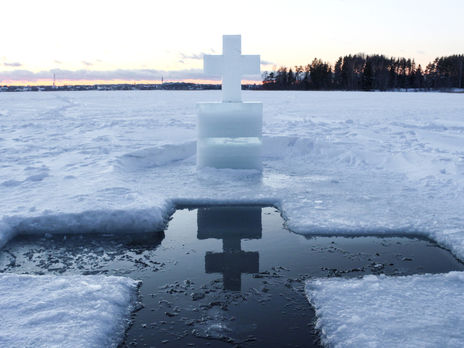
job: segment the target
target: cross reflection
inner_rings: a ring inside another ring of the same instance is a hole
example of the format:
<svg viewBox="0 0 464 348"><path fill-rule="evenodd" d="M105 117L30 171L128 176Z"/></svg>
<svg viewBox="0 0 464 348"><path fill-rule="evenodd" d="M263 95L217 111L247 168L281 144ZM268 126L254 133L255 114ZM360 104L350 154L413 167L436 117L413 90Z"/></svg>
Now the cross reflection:
<svg viewBox="0 0 464 348"><path fill-rule="evenodd" d="M223 239L223 253L207 252L205 256L205 269L206 273L223 273L223 279L224 289L237 291L241 291L241 273L259 273L259 252L248 252L241 250L241 239L258 239L262 238L261 207L209 207L207 208L198 208L197 213L197 223L198 229L197 236L199 240L211 238Z"/></svg>

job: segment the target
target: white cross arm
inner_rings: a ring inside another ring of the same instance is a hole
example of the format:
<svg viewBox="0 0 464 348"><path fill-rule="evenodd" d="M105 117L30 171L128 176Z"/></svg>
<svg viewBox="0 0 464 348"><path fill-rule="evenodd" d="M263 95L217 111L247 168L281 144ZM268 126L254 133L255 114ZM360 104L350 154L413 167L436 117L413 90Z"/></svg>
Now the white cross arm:
<svg viewBox="0 0 464 348"><path fill-rule="evenodd" d="M204 72L208 74L217 75L224 75L224 55L204 55ZM260 74L260 55L240 55L241 63L241 74L247 75Z"/></svg>
<svg viewBox="0 0 464 348"><path fill-rule="evenodd" d="M260 55L242 55L241 58L241 73L245 75L261 74L260 73Z"/></svg>
<svg viewBox="0 0 464 348"><path fill-rule="evenodd" d="M215 75L222 75L224 71L224 59L223 55L204 55L204 72L208 74Z"/></svg>

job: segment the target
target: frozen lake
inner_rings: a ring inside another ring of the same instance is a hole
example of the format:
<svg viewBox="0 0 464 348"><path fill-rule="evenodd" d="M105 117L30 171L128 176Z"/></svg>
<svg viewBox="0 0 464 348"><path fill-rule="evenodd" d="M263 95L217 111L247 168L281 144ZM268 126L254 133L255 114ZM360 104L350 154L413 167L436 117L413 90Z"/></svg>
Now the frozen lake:
<svg viewBox="0 0 464 348"><path fill-rule="evenodd" d="M450 250L460 259L464 260L464 118L464 104L461 94L427 93L297 92L243 92L245 101L262 101L264 105L263 172L207 169L197 172L195 167L196 101L220 101L220 91L129 91L93 92L21 93L0 93L0 245L17 235L42 237L56 234L121 233L121 238L137 232L147 233L163 229L177 205L227 204L251 204L272 205L279 208L289 229L303 235L359 236L375 234L379 236L425 236Z"/></svg>
<svg viewBox="0 0 464 348"><path fill-rule="evenodd" d="M232 201L276 204L281 208L291 229L301 233L347 231L356 233L397 231L424 232L460 254L464 247L460 232L464 173L464 129L462 96L458 94L430 93L270 92L244 92L244 100L261 100L264 104L264 171L262 177L247 173L240 175L224 172L207 171L197 174L194 165L196 126L195 102L220 100L220 91L117 91L113 92L0 93L0 193L3 197L0 207L6 225L0 228L5 236L9 227L26 232L58 230L74 225L77 230L112 230L125 223L124 229L149 229L160 226L175 202ZM112 213L120 212L116 225Z"/></svg>

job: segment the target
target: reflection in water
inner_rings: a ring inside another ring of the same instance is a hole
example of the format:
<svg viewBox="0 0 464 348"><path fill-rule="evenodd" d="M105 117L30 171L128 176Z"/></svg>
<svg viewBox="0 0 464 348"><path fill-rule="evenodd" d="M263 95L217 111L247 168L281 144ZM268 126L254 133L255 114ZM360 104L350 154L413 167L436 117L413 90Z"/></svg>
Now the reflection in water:
<svg viewBox="0 0 464 348"><path fill-rule="evenodd" d="M210 252L206 252L205 259L205 269L206 273L222 273L224 289L228 290L241 291L241 273L259 273L259 252L246 252L241 249L241 239L262 239L261 207L227 207L217 207L199 208L197 211L197 225L198 229L197 236L199 240L211 238L223 240L223 253Z"/></svg>
<svg viewBox="0 0 464 348"><path fill-rule="evenodd" d="M233 345L250 348L269 347L319 347L317 331L313 331L314 314L304 294L304 283L307 279L323 277L339 277L350 278L370 274L383 274L397 276L425 273L441 273L464 270L464 265L455 259L448 251L425 239L393 237L359 237L355 238L320 236L309 239L285 230L279 211L271 207L247 207L219 208L177 209L165 233L139 234L88 235L18 236L0 250L0 272L40 274L100 274L124 276L143 281L139 291L143 307L132 315L133 322L121 347L170 347L203 346L228 348ZM254 272L253 276L247 275L241 279L241 273ZM216 245L223 241L222 249Z"/></svg>

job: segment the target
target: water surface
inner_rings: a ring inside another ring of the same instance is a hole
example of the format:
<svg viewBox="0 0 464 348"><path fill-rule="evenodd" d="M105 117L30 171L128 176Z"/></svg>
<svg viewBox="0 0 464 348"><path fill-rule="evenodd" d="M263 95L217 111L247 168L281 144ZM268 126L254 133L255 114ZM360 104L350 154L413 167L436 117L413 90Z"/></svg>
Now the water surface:
<svg viewBox="0 0 464 348"><path fill-rule="evenodd" d="M247 347L310 347L319 345L318 333L314 329L314 312L304 295L304 280L315 277L357 277L367 274L403 275L448 272L454 270L464 270L464 266L447 251L431 241L423 238L387 237L334 237L324 236L306 237L286 230L278 210L271 207L206 207L194 209L179 209L173 216L166 231L147 234L101 235L19 236L8 244L0 253L0 271L37 274L106 274L126 276L141 280L139 310L133 314L133 321L122 346L206 346L217 347L235 345Z"/></svg>

